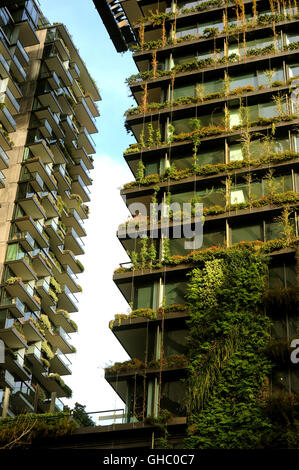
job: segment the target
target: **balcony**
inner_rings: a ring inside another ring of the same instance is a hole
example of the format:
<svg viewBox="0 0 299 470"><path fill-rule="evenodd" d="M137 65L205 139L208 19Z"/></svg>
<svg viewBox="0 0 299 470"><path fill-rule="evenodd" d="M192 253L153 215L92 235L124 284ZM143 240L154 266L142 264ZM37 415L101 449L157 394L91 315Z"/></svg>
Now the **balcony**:
<svg viewBox="0 0 299 470"><path fill-rule="evenodd" d="M26 352L26 357L30 362L32 366L32 370L34 375L37 376L43 376L41 375L45 373L45 368L44 364L41 359L42 357L41 351L39 347L38 347L34 344L31 345L30 344Z"/></svg>
<svg viewBox="0 0 299 470"><path fill-rule="evenodd" d="M89 109L92 114L93 117L95 118L100 116L100 113L98 107L91 96L89 95L84 97L87 105Z"/></svg>
<svg viewBox="0 0 299 470"><path fill-rule="evenodd" d="M58 300L57 309L65 310L70 313L78 312L78 308L77 304L78 302L76 298L72 293L67 286L64 286L63 289L62 293L58 294Z"/></svg>
<svg viewBox="0 0 299 470"><path fill-rule="evenodd" d="M84 163L81 159L76 165L70 167L69 170L70 176L74 176L76 175L80 176L80 177L85 185L90 185L92 184L92 180L89 174L89 172Z"/></svg>
<svg viewBox="0 0 299 470"><path fill-rule="evenodd" d="M46 57L45 62L50 71L55 72L60 79L64 82L65 86L72 86L73 80L73 79L69 71L67 71L58 55L53 55L47 58Z"/></svg>
<svg viewBox="0 0 299 470"><path fill-rule="evenodd" d="M13 375L7 370L1 370L0 368L0 387L3 388L7 387L12 388L15 386L15 381ZM1 399L0 402L1 404Z"/></svg>
<svg viewBox="0 0 299 470"><path fill-rule="evenodd" d="M55 221L54 219L47 219L45 223L45 230L49 237L51 242L51 244L58 245L62 245L63 243L62 231L60 230L58 225Z"/></svg>
<svg viewBox="0 0 299 470"><path fill-rule="evenodd" d="M86 150L82 147L78 148L74 148L72 152L72 156L75 162L80 162L78 161L82 160L88 170L90 170L94 169L93 160L86 152Z"/></svg>
<svg viewBox="0 0 299 470"><path fill-rule="evenodd" d="M12 60L10 64L10 70L17 81L19 83L23 83L26 79L26 73L23 67L19 61L16 55L14 55Z"/></svg>
<svg viewBox="0 0 299 470"><path fill-rule="evenodd" d="M14 242L18 241L22 247L26 252L31 252L34 248L34 243L35 243L33 238L30 234L29 232L15 232L10 238L9 242Z"/></svg>
<svg viewBox="0 0 299 470"><path fill-rule="evenodd" d="M22 323L23 330L27 341L30 342L44 341L44 337L40 331L34 324L31 320L31 319L27 320L24 320L20 323Z"/></svg>
<svg viewBox="0 0 299 470"><path fill-rule="evenodd" d="M75 209L70 209L68 214L62 214L62 221L66 226L67 227L72 227L79 236L82 237L86 236L86 232L82 224L82 221L77 212Z"/></svg>
<svg viewBox="0 0 299 470"><path fill-rule="evenodd" d="M57 91L58 101L64 115L67 115L74 114L73 105L73 101L71 98L71 96L65 91L66 90L61 88L61 89Z"/></svg>
<svg viewBox="0 0 299 470"><path fill-rule="evenodd" d="M53 172L56 180L57 180L59 192L63 192L71 189L71 183L70 179L66 173L66 171L64 167L60 164L61 165L58 165L53 168Z"/></svg>
<svg viewBox="0 0 299 470"><path fill-rule="evenodd" d="M85 185L83 180L79 174L77 174L73 176L72 187L71 185L71 190L73 194L78 194L84 202L90 202L90 195L89 197L90 192L86 185Z"/></svg>
<svg viewBox="0 0 299 470"><path fill-rule="evenodd" d="M7 327L3 328L0 329L0 339L2 339L8 348L15 349L27 348L27 344L26 340L22 334L18 332L18 331L14 326L10 326L10 328L7 324Z"/></svg>
<svg viewBox="0 0 299 470"><path fill-rule="evenodd" d="M55 159L53 154L47 144L45 140L41 140L34 142L28 146L34 157L39 157L41 161L45 164L54 163Z"/></svg>
<svg viewBox="0 0 299 470"><path fill-rule="evenodd" d="M75 194L71 194L70 192L66 191L63 195L62 197L63 201L67 208L67 210L74 209L75 209L77 213L82 220L88 219L89 212L87 206L84 204L79 204L79 196Z"/></svg>
<svg viewBox="0 0 299 470"><path fill-rule="evenodd" d="M70 354L74 352L72 345L70 343L70 337L64 330L61 326L56 328L51 332L50 333L46 332L46 337L47 339L53 347L59 349L62 353L66 354Z"/></svg>
<svg viewBox="0 0 299 470"><path fill-rule="evenodd" d="M0 146L4 151L8 151L11 150L12 146L12 143L9 137L8 133L5 129L4 130L0 124Z"/></svg>
<svg viewBox="0 0 299 470"><path fill-rule="evenodd" d="M5 186L5 178L4 174L0 171L0 189L4 188Z"/></svg>
<svg viewBox="0 0 299 470"><path fill-rule="evenodd" d="M58 282L62 285L63 285L67 286L72 293L80 292L79 291L80 289L76 281L77 280L77 276L73 273L69 266L65 266L60 272L55 273L55 276Z"/></svg>
<svg viewBox="0 0 299 470"><path fill-rule="evenodd" d="M57 327L61 326L66 333L73 333L77 331L77 328L72 321L69 316L68 312L67 312L63 310L55 310L51 309L48 311L48 315L52 323Z"/></svg>
<svg viewBox="0 0 299 470"><path fill-rule="evenodd" d="M42 253L38 253L37 255L33 256L32 256L31 260L32 266L34 270L38 277L42 277L51 276L52 272L50 264L48 260L46 259Z"/></svg>
<svg viewBox="0 0 299 470"><path fill-rule="evenodd" d="M61 120L61 126L62 126L65 133L65 141L69 143L76 139L78 138L77 130L74 126L72 121L70 117L67 115L68 116L64 116Z"/></svg>
<svg viewBox="0 0 299 470"><path fill-rule="evenodd" d="M41 197L41 204L46 213L48 219L51 218L55 217L59 217L59 212L54 199L50 194L48 194L46 195Z"/></svg>
<svg viewBox="0 0 299 470"><path fill-rule="evenodd" d="M22 303L26 304L28 308L32 311L40 311L40 305L34 296L34 290L29 284L27 285L22 282L22 280L17 279L5 284L5 288L8 293L12 298L16 297L20 299Z"/></svg>
<svg viewBox="0 0 299 470"><path fill-rule="evenodd" d="M12 56L17 56L17 58L20 63L23 67L27 66L29 63L29 57L23 46L19 40L14 44L12 45L10 49Z"/></svg>
<svg viewBox="0 0 299 470"><path fill-rule="evenodd" d="M62 376L65 375L69 375L73 372L71 371L72 367L72 363L65 354L64 354L58 349L54 357L50 362L50 372L53 373L57 373Z"/></svg>
<svg viewBox="0 0 299 470"><path fill-rule="evenodd" d="M66 152L65 151L60 141L56 141L49 144L49 146L54 156L54 160L56 164L65 164L67 163L67 159L65 155Z"/></svg>
<svg viewBox="0 0 299 470"><path fill-rule="evenodd" d="M22 278L22 280L26 281L37 280L37 278L36 274L33 269L33 267L31 263L30 257L24 254L24 253L20 253L16 256L20 259L6 260L5 265L9 267L9 269L13 272L16 277Z"/></svg>
<svg viewBox="0 0 299 470"><path fill-rule="evenodd" d="M30 380L31 376L31 375L24 367L24 358L18 353L13 351L7 350L6 355L6 365L9 370L14 376L17 379L22 381L26 381Z"/></svg>
<svg viewBox="0 0 299 470"><path fill-rule="evenodd" d="M85 151L86 149L87 154L92 154L96 153L95 143L94 143L87 130L85 127L81 127L78 139L78 145L84 147Z"/></svg>
<svg viewBox="0 0 299 470"><path fill-rule="evenodd" d="M78 66L75 62L71 62L70 65L70 72L73 78L77 80L78 79L80 78L80 70Z"/></svg>
<svg viewBox="0 0 299 470"><path fill-rule="evenodd" d="M42 308L46 311L48 311L49 307L51 307L55 305L55 303L52 297L49 293L50 287L49 283L44 279L39 279L36 284L35 288L41 298L41 304Z"/></svg>
<svg viewBox="0 0 299 470"><path fill-rule="evenodd" d="M51 173L52 172L51 168L47 165L45 165L39 157L35 157L28 159L25 163L25 165L30 172L34 174L34 173L38 173L50 191L57 191L57 184Z"/></svg>
<svg viewBox="0 0 299 470"><path fill-rule="evenodd" d="M99 131L98 130L95 123L95 119L92 114L86 102L84 97L80 97L82 98L79 98L79 102L75 105L75 109L76 117L80 123L82 127L86 128L89 133L96 133Z"/></svg>
<svg viewBox="0 0 299 470"><path fill-rule="evenodd" d="M7 107L0 107L0 121L4 126L5 128L8 133L15 132L16 130L16 123L13 117ZM6 150L3 146L0 141L0 145Z"/></svg>
<svg viewBox="0 0 299 470"><path fill-rule="evenodd" d="M42 119L40 122L39 129L42 135L45 139L52 139L53 134L53 130L49 123L46 119Z"/></svg>
<svg viewBox="0 0 299 470"><path fill-rule="evenodd" d="M3 103L8 108L9 112L13 115L18 113L20 109L20 105L19 104L12 93L8 87L7 87L5 91L1 93L0 94L0 103Z"/></svg>
<svg viewBox="0 0 299 470"><path fill-rule="evenodd" d="M45 107L35 111L35 114L38 119L42 121L45 120L49 123L52 129L55 134L57 139L64 139L65 135L60 126L59 119L51 110L49 107Z"/></svg>
<svg viewBox="0 0 299 470"><path fill-rule="evenodd" d="M22 318L25 311L25 307L24 305L19 298L15 297L16 298L10 298L6 297L1 300L0 305L0 311L4 310L8 310L15 318Z"/></svg>
<svg viewBox="0 0 299 470"><path fill-rule="evenodd" d="M34 238L41 248L47 248L49 245L48 238L44 232L43 234L43 227L39 222L38 220L34 221L28 214L28 216L22 217L15 219L15 223L18 228L21 232L27 232Z"/></svg>
<svg viewBox="0 0 299 470"><path fill-rule="evenodd" d="M62 412L64 410L64 406L65 406L62 401L58 398L55 398L54 405L54 413ZM49 399L45 400L42 406L43 409L45 413L46 413L50 412L51 406L51 400L47 400Z"/></svg>
<svg viewBox="0 0 299 470"><path fill-rule="evenodd" d="M66 250L71 250L76 256L84 254L84 244L80 237L77 234L75 230L71 227L67 227L66 233L64 241L64 245Z"/></svg>
<svg viewBox="0 0 299 470"><path fill-rule="evenodd" d="M9 159L7 155L4 150L0 147L0 171L8 168L9 166Z"/></svg>
<svg viewBox="0 0 299 470"><path fill-rule="evenodd" d="M0 8L0 25L1 27L6 25L11 21L11 17L9 12L7 8L8 7L4 7Z"/></svg>
<svg viewBox="0 0 299 470"><path fill-rule="evenodd" d="M9 71L10 67L7 61L4 56L0 52L0 73L3 79L8 78L9 76Z"/></svg>
<svg viewBox="0 0 299 470"><path fill-rule="evenodd" d="M34 388L26 384L21 382L17 382L10 396L10 406L12 410L15 414L23 413L33 413L34 409L34 402L35 392Z"/></svg>
<svg viewBox="0 0 299 470"><path fill-rule="evenodd" d="M28 15L26 10L23 10L19 15L18 19L14 17L14 19L16 23L16 27L18 28L19 32L19 37L18 35L19 40L22 44L25 47L34 46L39 44L39 40L36 34L35 29L36 29L34 24L31 19Z"/></svg>
<svg viewBox="0 0 299 470"><path fill-rule="evenodd" d="M38 200L36 195L34 195L27 198L19 200L18 203L29 217L30 215L34 220L39 219L44 219L46 218L46 214L44 210Z"/></svg>
<svg viewBox="0 0 299 470"><path fill-rule="evenodd" d="M63 111L62 110L54 92L52 91L47 91L42 94L38 96L38 98L43 107L48 108L50 108L52 112L56 113L60 113Z"/></svg>

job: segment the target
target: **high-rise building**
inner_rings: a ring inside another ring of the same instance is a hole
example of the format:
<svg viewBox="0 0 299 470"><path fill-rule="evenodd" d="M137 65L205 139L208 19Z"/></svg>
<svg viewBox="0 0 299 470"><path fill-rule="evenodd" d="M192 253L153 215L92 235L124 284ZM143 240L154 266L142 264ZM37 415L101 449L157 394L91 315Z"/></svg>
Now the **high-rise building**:
<svg viewBox="0 0 299 470"><path fill-rule="evenodd" d="M93 0L117 52L132 51L137 70L127 81L137 106L127 110L125 126L137 140L123 154L136 180L124 186L121 193L132 213L133 221L123 225L118 235L126 251L131 253L132 265L123 265L114 273L114 281L132 308L130 315L117 315L109 326L132 360L106 368L106 379L126 404L125 427L128 444L130 425L136 438L138 429L145 433L144 424L170 416L172 445L181 445L184 431L189 447L255 446L247 431L258 424L253 433L257 443L260 430L271 421L258 398L298 393L298 370L289 355L292 339L298 337L298 259L296 253L298 238L299 141L298 136L298 112L299 54L298 9L296 1L264 0L155 1L151 0ZM170 233L164 232L159 220L158 238L151 239L149 205L164 202L168 204L202 203L204 213L203 244L192 251L185 243L188 237L174 235L175 227L187 224L173 204ZM138 230L146 236L143 240L133 236ZM143 203L148 212L143 214L137 203ZM148 440L143 440L144 445L152 445L149 428ZM259 262L267 266L265 278ZM188 422L188 431L181 430Z"/></svg>
<svg viewBox="0 0 299 470"><path fill-rule="evenodd" d="M95 118L100 115L96 102L100 100L99 92L66 27L59 23L51 25L41 11L37 1L0 1L0 186L0 323L0 416L13 416L20 413L55 411L62 409L61 397L70 397L71 391L61 377L71 374L71 357L75 351L70 336L78 327L69 314L79 311L76 296L81 290L77 277L84 269L77 256L84 254L84 220L88 218L90 196L89 185L93 184L89 173L93 168L94 143L91 135L97 132Z"/></svg>

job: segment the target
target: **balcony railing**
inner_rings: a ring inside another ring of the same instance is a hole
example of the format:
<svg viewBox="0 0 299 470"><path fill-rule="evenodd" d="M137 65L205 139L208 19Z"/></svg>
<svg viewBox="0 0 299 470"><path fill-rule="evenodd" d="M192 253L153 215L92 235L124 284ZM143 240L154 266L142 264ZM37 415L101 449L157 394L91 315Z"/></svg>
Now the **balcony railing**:
<svg viewBox="0 0 299 470"><path fill-rule="evenodd" d="M126 417L125 409L117 409L113 410L108 410L95 412L91 412L87 413L90 419L94 422L96 426L106 426L116 424L123 424L127 422Z"/></svg>

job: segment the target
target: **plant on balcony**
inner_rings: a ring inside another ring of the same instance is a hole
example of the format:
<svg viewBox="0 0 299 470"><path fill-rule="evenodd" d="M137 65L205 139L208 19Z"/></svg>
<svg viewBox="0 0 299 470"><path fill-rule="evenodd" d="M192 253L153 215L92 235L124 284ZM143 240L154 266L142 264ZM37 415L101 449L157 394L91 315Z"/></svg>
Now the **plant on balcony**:
<svg viewBox="0 0 299 470"><path fill-rule="evenodd" d="M53 288L56 294L60 294L62 293L62 289L61 286L57 280L53 277L51 277L50 282L50 284Z"/></svg>
<svg viewBox="0 0 299 470"><path fill-rule="evenodd" d="M22 282L22 278L20 277L12 277L8 278L5 282L5 284L9 285L13 285L17 283Z"/></svg>
<svg viewBox="0 0 299 470"><path fill-rule="evenodd" d="M56 294L53 289L49 289L49 292L48 292L54 302L56 303L58 302L58 298Z"/></svg>
<svg viewBox="0 0 299 470"><path fill-rule="evenodd" d="M55 373L52 373L48 375L48 378L52 380L55 380L58 384L63 390L67 398L71 398L72 396L72 391L70 387L66 385L62 378L61 378L59 374Z"/></svg>
<svg viewBox="0 0 299 470"><path fill-rule="evenodd" d="M84 267L82 263L81 264L80 260L76 259L76 263L81 272L84 272Z"/></svg>
<svg viewBox="0 0 299 470"><path fill-rule="evenodd" d="M46 329L50 331L52 330L52 326L50 321L47 315L46 314L42 314L40 315L40 319L42 323L42 324Z"/></svg>
<svg viewBox="0 0 299 470"><path fill-rule="evenodd" d="M41 347L43 354L45 354L46 358L50 361L54 358L54 354L52 350L52 349L47 341L43 341Z"/></svg>

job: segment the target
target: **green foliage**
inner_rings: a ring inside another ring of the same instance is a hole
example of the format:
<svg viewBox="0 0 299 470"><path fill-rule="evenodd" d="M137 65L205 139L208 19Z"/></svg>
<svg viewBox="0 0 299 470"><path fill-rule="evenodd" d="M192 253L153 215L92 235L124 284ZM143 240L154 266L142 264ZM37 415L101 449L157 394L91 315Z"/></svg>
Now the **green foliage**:
<svg viewBox="0 0 299 470"><path fill-rule="evenodd" d="M72 415L75 420L80 426L89 427L93 427L96 425L86 412L85 410L86 406L81 405L80 403L76 402L73 411Z"/></svg>
<svg viewBox="0 0 299 470"><path fill-rule="evenodd" d="M255 448L266 431L271 428L270 420L264 416L260 394L271 368L271 362L262 351L269 341L270 320L260 309L262 302L267 272L267 259L254 253L249 249L240 247L233 250L226 250L224 257L207 260L202 267L194 269L191 273L187 291L190 315L189 325L190 329L190 358L187 407L189 415L189 436L186 440L187 447L204 449L213 448Z"/></svg>

